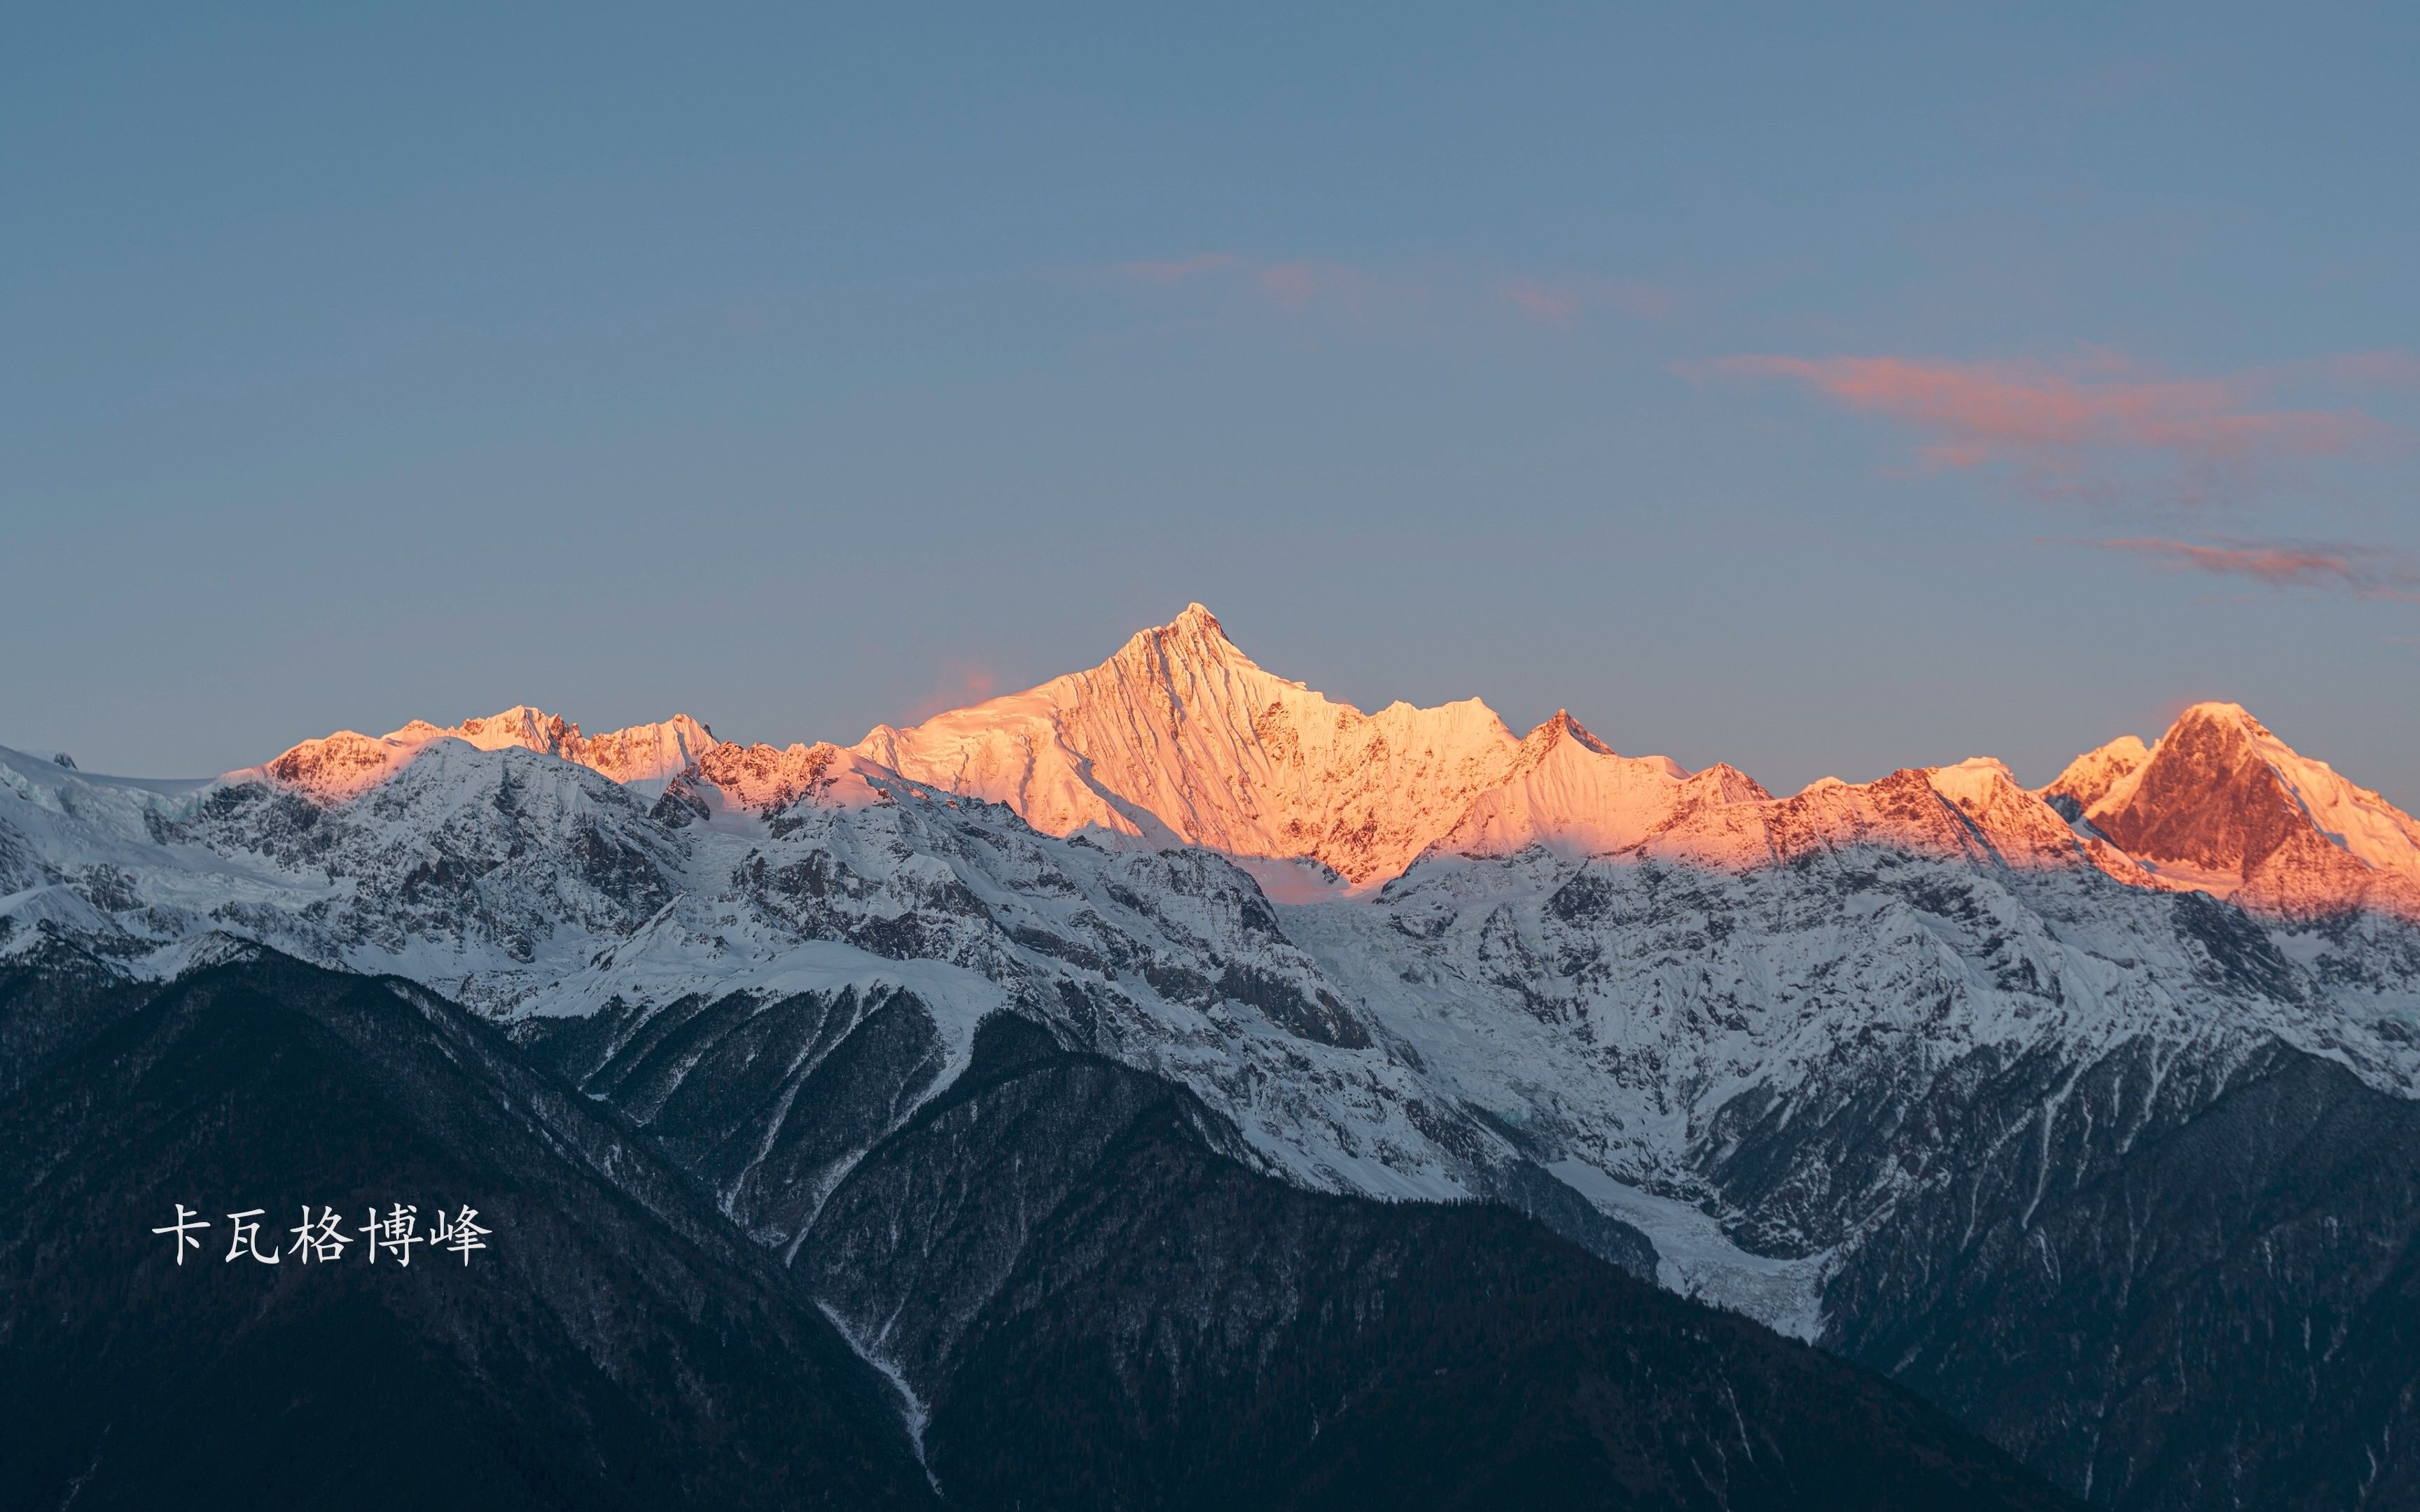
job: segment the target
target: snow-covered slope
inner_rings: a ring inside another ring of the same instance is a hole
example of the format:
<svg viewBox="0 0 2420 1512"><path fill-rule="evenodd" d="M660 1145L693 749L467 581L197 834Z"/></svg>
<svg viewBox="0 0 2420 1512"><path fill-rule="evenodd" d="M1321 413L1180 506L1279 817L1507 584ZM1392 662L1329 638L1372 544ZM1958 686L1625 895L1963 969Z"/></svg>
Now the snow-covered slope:
<svg viewBox="0 0 2420 1512"><path fill-rule="evenodd" d="M2129 733L2075 758L2041 794L2072 820L2102 800L2115 785L2135 773L2149 758L2149 750L2138 736Z"/></svg>
<svg viewBox="0 0 2420 1512"><path fill-rule="evenodd" d="M2393 901L2412 821L2284 746L2239 711L2195 709L2141 760L2115 747L2039 795L1989 759L1774 797L1736 770L1620 756L1562 713L1518 742L1479 703L1363 716L1256 668L1197 606L1093 671L846 748L723 744L687 718L596 738L526 708L445 730L417 722L378 741L343 733L208 784L135 785L12 754L0 767L0 951L62 933L139 971L171 970L205 936L237 933L336 966L409 975L504 1017L648 1011L703 995L908 990L931 1006L955 1056L983 1013L1007 1007L1057 1024L1077 1041L1194 1086L1279 1167L1313 1185L1402 1195L1501 1191L1545 1171L1693 1260L1697 1285L1810 1329L1825 1268L1914 1189L1804 1173L1796 1208L1776 1211L1724 1172L1745 1108L1786 1120L1886 1086L1918 1097L1978 1055L2077 1068L2137 1040L2219 1069L2274 1041L2331 1058L2397 1096L2413 1090L2420 943L2395 910L2327 914L2311 900ZM1315 903L1275 903L1245 866L1274 856L1325 862L1359 887ZM2188 866L2273 911L2267 928L2230 912L2180 911L2172 891ZM1687 1210L1764 1252L1725 1257ZM2055 809L2093 793L2089 824Z"/></svg>
<svg viewBox="0 0 2420 1512"><path fill-rule="evenodd" d="M1569 856L1627 850L1701 806L1768 798L1766 792L1735 769L1719 765L1695 777L1666 757L1624 758L1590 733L1562 710L1521 741L1503 781L1478 795L1453 826L1432 848L1438 853L1498 856L1541 844Z"/></svg>

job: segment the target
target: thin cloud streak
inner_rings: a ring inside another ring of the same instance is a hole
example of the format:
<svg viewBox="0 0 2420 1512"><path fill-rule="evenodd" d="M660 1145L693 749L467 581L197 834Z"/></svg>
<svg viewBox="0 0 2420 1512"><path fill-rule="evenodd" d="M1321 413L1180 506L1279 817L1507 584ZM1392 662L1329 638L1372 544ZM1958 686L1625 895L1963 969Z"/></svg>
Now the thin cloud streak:
<svg viewBox="0 0 2420 1512"><path fill-rule="evenodd" d="M1299 261L1264 264L1258 269L1255 281L1261 292L1271 302L1289 311L1302 311L1317 301L1357 315L1366 305L1369 282L1358 269L1345 264Z"/></svg>
<svg viewBox="0 0 2420 1512"><path fill-rule="evenodd" d="M1206 252L1174 259L1130 261L1117 265L1115 270L1127 277L1148 284L1163 285L1176 285L1202 275L1221 271L1236 265L1241 259L1232 253Z"/></svg>
<svg viewBox="0 0 2420 1512"><path fill-rule="evenodd" d="M1376 280L1354 265L1331 261L1255 259L1226 252L1203 252L1168 259L1127 261L1109 270L1126 280L1156 289L1210 292L1294 315L1315 311L1348 316L1361 316L1374 301L1419 302L1427 299L1427 285L1414 279Z"/></svg>
<svg viewBox="0 0 2420 1512"><path fill-rule="evenodd" d="M1903 420L1940 436L1924 454L1941 466L1968 467L2050 451L2102 447L2139 448L2232 459L2261 452L2300 455L2341 454L2384 428L2359 411L2289 410L2255 411L2245 408L2254 385L2240 378L2178 380L2083 380L2027 363L1968 363L1883 358L1807 359L1759 355L1725 358L1701 365L1705 373L1796 378L1851 409Z"/></svg>
<svg viewBox="0 0 2420 1512"><path fill-rule="evenodd" d="M1501 298L1532 321L1556 329L1570 329L1589 314L1603 309L1633 319L1662 320L1673 315L1678 302L1672 291L1652 284L1631 280L1588 278L1544 281L1522 277L1504 284L1499 290Z"/></svg>
<svg viewBox="0 0 2420 1512"><path fill-rule="evenodd" d="M1252 258L1227 252L1203 252L1163 259L1136 260L1113 265L1109 270L1122 279L1157 290L1183 291L1196 297L1215 292L1231 301L1292 316L1319 315L1356 320L1383 313L1424 312L1424 318L1500 320L1508 311L1528 324L1557 330L1572 330L1591 315L1606 313L1636 320L1663 320L1678 310L1679 296L1671 289L1643 281L1595 277L1494 279L1453 269L1381 270L1333 260Z"/></svg>
<svg viewBox="0 0 2420 1512"><path fill-rule="evenodd" d="M1687 378L1789 378L1855 412L1879 415L1912 426L1931 438L1917 455L1929 466L1954 470L2009 463L2040 492L2108 496L2148 460L2164 462L2183 474L2185 501L2201 502L2218 483L2242 480L2269 463L2352 454L2381 447L2401 434L2360 409L2262 408L2262 397L2289 380L2373 387L2420 381L2420 360L2399 352L2356 353L2203 379L2146 376L2118 354L2094 353L2060 368L2034 363L1978 363L1892 357L1806 358L1762 354L1728 357L1681 366Z"/></svg>
<svg viewBox="0 0 2420 1512"><path fill-rule="evenodd" d="M2164 569L2245 579L2280 590L2298 588L2347 594L2361 598L2420 602L2420 578L2403 553L2382 547L2223 537L2214 543L2195 543L2164 538L2143 537L2086 541L2083 545L2136 555Z"/></svg>

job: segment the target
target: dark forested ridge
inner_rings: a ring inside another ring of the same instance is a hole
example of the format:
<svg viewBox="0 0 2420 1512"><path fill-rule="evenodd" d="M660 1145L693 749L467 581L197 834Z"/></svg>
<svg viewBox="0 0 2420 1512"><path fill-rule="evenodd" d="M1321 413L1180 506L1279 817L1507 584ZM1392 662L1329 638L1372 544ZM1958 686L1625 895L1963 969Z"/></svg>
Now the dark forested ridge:
<svg viewBox="0 0 2420 1512"><path fill-rule="evenodd" d="M2157 1079L2135 1055L2034 1098L2062 1091L2073 1110L2061 1125L2074 1148L2008 1171L1982 1170L1911 1208L1891 1242L1870 1247L1837 1282L1831 1345L1915 1388L2055 1478L2128 1512L2240 1506L2313 1511L2420 1506L2420 1103L2380 1094L2334 1063L2278 1045L2233 1072L2211 1100L2161 1109Z"/></svg>
<svg viewBox="0 0 2420 1512"><path fill-rule="evenodd" d="M504 1038L453 1006L377 980L330 974L275 958L208 969L161 992L114 996L116 1014L73 1046L51 1041L0 1117L0 1504L10 1507L218 1505L598 1507L914 1507L933 1501L885 1381L854 1354L791 1279L610 1119L520 1064ZM423 1249L409 1267L366 1262L360 1235L366 1209L395 1203L478 1207L493 1236L470 1261ZM355 1241L335 1262L226 1260L232 1211L263 1207L261 1248L278 1254L302 1203L335 1206ZM66 959L8 980L0 1024L58 1011ZM214 1223L180 1267L163 1226L182 1201Z"/></svg>
<svg viewBox="0 0 2420 1512"><path fill-rule="evenodd" d="M1034 1025L996 1019L960 1078L851 1165L786 1267L639 1132L466 1012L405 984L320 971L258 952L143 990L61 948L20 962L0 982L8 1096L0 1105L1 1501L11 1506L224 1504L258 1498L360 1506L879 1506L935 1501L905 1423L928 1412L923 1447L947 1504L972 1507L1297 1506L2052 1507L2071 1504L1914 1396L1844 1362L1650 1288L1508 1209L1379 1203L1300 1192L1256 1171L1232 1133L1181 1088L1060 1045ZM228 1211L261 1206L268 1246L306 1200L352 1214L393 1201L479 1204L495 1235L469 1267L423 1251L411 1267L224 1260ZM182 1200L216 1223L181 1268L159 1226ZM918 1399L910 1405L827 1321L825 1307L895 1361Z"/></svg>
<svg viewBox="0 0 2420 1512"><path fill-rule="evenodd" d="M2071 1504L1903 1390L1745 1320L1662 1293L1514 1211L1493 1204L1395 1204L1309 1193L1253 1173L1191 1095L1099 1057L1058 1052L1034 1026L1004 1019L988 1025L960 1086L868 1156L838 1189L809 1240L824 1290L845 1311L892 1316L933 1402L926 1449L944 1487L978 1504L1195 1507L2057 1507Z"/></svg>

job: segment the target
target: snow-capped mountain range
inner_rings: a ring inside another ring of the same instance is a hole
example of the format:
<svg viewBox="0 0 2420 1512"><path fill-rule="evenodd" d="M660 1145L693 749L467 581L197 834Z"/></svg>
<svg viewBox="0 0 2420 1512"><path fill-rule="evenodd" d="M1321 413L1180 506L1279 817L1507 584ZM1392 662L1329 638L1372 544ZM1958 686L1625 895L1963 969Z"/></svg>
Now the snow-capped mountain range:
<svg viewBox="0 0 2420 1512"><path fill-rule="evenodd" d="M1736 769L1621 755L1563 713L1519 737L1480 702L1362 713L1255 666L1199 604L1087 671L845 747L724 743L689 716L596 736L528 707L443 729L416 721L380 738L342 732L209 781L162 783L90 776L42 757L0 751L0 954L67 939L134 976L167 975L230 938L256 940L317 964L418 980L528 1033L591 1019L607 1040L592 1072L683 1033L700 1003L913 999L931 1048L881 1086L882 1118L811 1159L781 1152L830 1044L742 1073L700 1047L664 1060L628 1113L644 1124L688 1081L739 1132L699 1168L763 1242L793 1252L853 1160L964 1068L978 1021L1003 1009L1050 1026L1064 1041L1183 1083L1233 1124L1266 1168L1309 1187L1399 1197L1500 1197L1663 1280L1957 1397L1972 1360L1913 1323L2044 1259L2058 1216L2288 1055L2339 1070L2361 1096L2420 1097L2420 824L2224 703L2195 705L2151 746L2125 736L2032 792L1988 758L1774 796ZM2040 1422L1984 1405L1977 1425L2073 1489L2146 1473L2107 1424L2177 1362L2145 1345L2102 1339L2097 1313L2076 1323L2102 1408Z"/></svg>
<svg viewBox="0 0 2420 1512"><path fill-rule="evenodd" d="M256 777L325 804L350 799L385 780L432 742L451 738L486 751L517 748L550 755L594 770L619 783L662 781L688 768L717 743L707 726L683 714L659 724L633 727L594 737L584 736L577 724L522 704L493 716L442 728L416 719L377 740L348 730L297 745L260 767L227 775L228 782Z"/></svg>

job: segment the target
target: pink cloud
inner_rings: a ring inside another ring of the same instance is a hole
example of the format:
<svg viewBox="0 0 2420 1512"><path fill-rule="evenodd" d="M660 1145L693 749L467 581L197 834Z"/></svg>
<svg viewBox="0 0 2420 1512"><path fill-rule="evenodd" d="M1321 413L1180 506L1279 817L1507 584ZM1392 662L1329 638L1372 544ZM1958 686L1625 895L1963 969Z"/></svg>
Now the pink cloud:
<svg viewBox="0 0 2420 1512"><path fill-rule="evenodd" d="M1310 301L1321 283L1318 270L1308 263L1283 263L1267 266L1259 271L1258 284L1271 300L1288 308L1298 309Z"/></svg>
<svg viewBox="0 0 2420 1512"><path fill-rule="evenodd" d="M1572 279L1548 281L1522 278L1506 283L1499 290L1500 296L1531 320L1556 329L1569 329L1589 312L1602 309L1637 319L1662 319L1672 314L1676 302L1669 291L1653 285L1636 281L1606 279Z"/></svg>
<svg viewBox="0 0 2420 1512"><path fill-rule="evenodd" d="M1241 261L1234 254L1220 252L1206 252L1169 260L1136 260L1118 265L1117 271L1142 282L1157 285L1179 284L1201 275L1221 271Z"/></svg>
<svg viewBox="0 0 2420 1512"><path fill-rule="evenodd" d="M2334 380L2350 385L2420 387L2420 355L2399 350L2383 350L2342 354L2320 360L2320 370Z"/></svg>
<svg viewBox="0 0 2420 1512"><path fill-rule="evenodd" d="M2087 542L2098 548L2138 555L2168 570L2191 571L2247 579L2276 588L2309 588L2350 594L2358 597L2420 601L2420 580L2402 553L2380 547L2223 538L2214 545L2159 538L2129 538Z"/></svg>
<svg viewBox="0 0 2420 1512"><path fill-rule="evenodd" d="M939 714L986 702L997 692L1001 682L995 671L986 666L954 659L945 663L934 685L915 705L904 722L909 724L920 723Z"/></svg>
<svg viewBox="0 0 2420 1512"><path fill-rule="evenodd" d="M1205 252L1170 259L1132 261L1116 266L1114 271L1131 280L1161 287L1200 285L1215 286L1232 295L1241 292L1257 301L1295 314L1317 306L1359 314L1368 283L1359 270L1350 265L1330 262L1258 260L1224 252Z"/></svg>
<svg viewBox="0 0 2420 1512"><path fill-rule="evenodd" d="M2126 447L2226 457L2260 453L2338 454L2380 433L2379 424L2356 410L2255 410L2246 407L2259 384L2248 378L2179 379L2077 378L2030 363L1968 363L1881 357L1813 360L1780 356L1743 356L1706 364L1710 372L1796 378L1851 409L1906 421L1937 436L1925 455L1937 464L1962 467L2059 449Z"/></svg>
<svg viewBox="0 0 2420 1512"><path fill-rule="evenodd" d="M1255 258L1219 251L1116 265L1114 271L1131 281L1194 295L1215 294L1231 301L1296 316L1317 316L1358 321L1376 319L1434 327L1500 319L1509 308L1526 320L1556 329L1574 329L1590 316L1605 311L1636 319L1665 319L1679 303L1670 290L1640 281L1590 277L1545 280L1520 276L1504 281L1447 267L1379 269L1331 260Z"/></svg>
<svg viewBox="0 0 2420 1512"><path fill-rule="evenodd" d="M1900 421L1930 438L1918 455L1931 467L1970 468L1996 462L2013 463L2035 484L2061 492L2107 490L2109 475L2147 458L2163 459L2205 482L2281 460L2344 455L2382 443L2398 433L2359 409L2265 408L2263 396L2288 381L2318 381L2341 387L2413 381L2420 361L2399 352L2364 353L2202 379L2148 376L2118 354L2096 350L2058 367L2031 363L1972 363L1892 357L1806 358L1771 355L1732 356L1683 368L1694 377L1782 378L1801 383L1847 409Z"/></svg>

